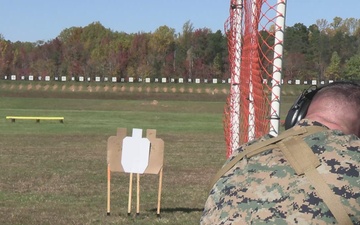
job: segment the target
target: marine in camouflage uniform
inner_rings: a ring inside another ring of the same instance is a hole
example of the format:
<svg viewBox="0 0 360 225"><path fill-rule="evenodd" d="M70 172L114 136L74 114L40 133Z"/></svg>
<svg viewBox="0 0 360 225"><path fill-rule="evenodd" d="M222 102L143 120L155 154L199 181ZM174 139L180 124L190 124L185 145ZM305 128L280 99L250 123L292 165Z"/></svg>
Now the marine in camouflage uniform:
<svg viewBox="0 0 360 225"><path fill-rule="evenodd" d="M337 224L336 220L322 199L318 197L317 192L304 175L300 176L296 175L294 170L287 161L281 151L277 149L271 149L248 159L244 158L240 161L220 178L213 187L207 200L200 224L223 224L274 224L278 225L285 224ZM360 224L360 213L359 162L360 138L354 135L346 135L338 130L327 130L323 132L318 132L304 138L305 141L320 160L321 164L317 169L327 184L339 198L354 224ZM324 126L321 124L304 118L297 126ZM234 152L227 162L243 151L244 145ZM268 135L258 140L260 141L271 138Z"/></svg>

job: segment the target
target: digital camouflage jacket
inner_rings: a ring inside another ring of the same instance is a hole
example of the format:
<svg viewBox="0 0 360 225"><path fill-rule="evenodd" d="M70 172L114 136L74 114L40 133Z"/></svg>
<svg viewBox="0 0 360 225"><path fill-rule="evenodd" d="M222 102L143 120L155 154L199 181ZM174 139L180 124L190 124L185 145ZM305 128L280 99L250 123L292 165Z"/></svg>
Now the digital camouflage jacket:
<svg viewBox="0 0 360 225"><path fill-rule="evenodd" d="M287 224L337 224L336 220L322 199L318 197L316 191L304 175L297 176L279 149L272 149L247 159L243 159L222 176L212 188L206 203L200 224L223 224L274 224L278 225ZM340 199L354 224L360 224L359 154L360 150L360 138L354 135L346 135L342 132L335 130L327 130L322 132L318 132L304 138L304 140L318 157L321 163L317 169L325 181ZM301 120L297 126L323 126L319 123L308 120ZM244 149L243 145L229 158L228 162ZM262 141L271 137L267 136L256 141Z"/></svg>

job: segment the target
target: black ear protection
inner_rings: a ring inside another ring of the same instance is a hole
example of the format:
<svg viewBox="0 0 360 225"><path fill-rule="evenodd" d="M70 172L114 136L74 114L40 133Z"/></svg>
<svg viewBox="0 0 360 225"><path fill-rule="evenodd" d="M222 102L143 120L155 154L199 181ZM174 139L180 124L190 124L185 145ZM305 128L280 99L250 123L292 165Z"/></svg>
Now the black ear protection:
<svg viewBox="0 0 360 225"><path fill-rule="evenodd" d="M285 129L288 129L292 127L299 121L304 118L306 114L310 104L314 96L321 88L316 88L318 87L314 85L304 90L289 110L285 120Z"/></svg>
<svg viewBox="0 0 360 225"><path fill-rule="evenodd" d="M294 126L295 124L306 116L309 106L313 98L318 91L325 87L334 86L341 84L352 85L359 87L359 84L349 81L339 81L318 87L315 85L311 86L307 89L305 89L292 106L289 110L285 120L285 129L288 129Z"/></svg>

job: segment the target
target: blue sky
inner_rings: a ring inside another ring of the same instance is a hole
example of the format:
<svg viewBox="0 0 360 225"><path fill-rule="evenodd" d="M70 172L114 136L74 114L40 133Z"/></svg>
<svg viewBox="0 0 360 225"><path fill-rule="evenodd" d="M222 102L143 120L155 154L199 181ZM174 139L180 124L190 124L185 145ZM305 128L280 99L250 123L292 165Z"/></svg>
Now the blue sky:
<svg viewBox="0 0 360 225"><path fill-rule="evenodd" d="M195 28L202 28L207 27L214 31L219 30L224 31L224 23L229 15L229 8L230 0L110 0L0 0L0 32L6 40L14 41L27 41L34 42L40 40L48 41L58 36L63 29L75 26L79 26L83 27L93 22L99 21L103 26L114 31L122 31L127 33L146 32L154 32L159 26L166 25L176 30L176 32L181 32L183 24L187 21L191 22ZM316 23L316 19L327 19L330 23L336 15L345 19L351 17L360 19L360 0L287 0L286 24L291 27L296 23L302 23L307 26Z"/></svg>

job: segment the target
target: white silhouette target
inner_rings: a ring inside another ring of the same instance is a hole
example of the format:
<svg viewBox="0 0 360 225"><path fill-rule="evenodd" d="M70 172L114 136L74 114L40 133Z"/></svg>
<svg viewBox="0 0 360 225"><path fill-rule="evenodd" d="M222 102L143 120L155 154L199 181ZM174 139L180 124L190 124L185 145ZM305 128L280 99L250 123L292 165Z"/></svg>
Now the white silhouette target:
<svg viewBox="0 0 360 225"><path fill-rule="evenodd" d="M121 163L125 172L130 173L136 173L143 174L146 169L149 163L150 145L150 141L146 138L142 138L142 129L135 129L135 127L132 131L132 137L127 137L123 138Z"/></svg>

